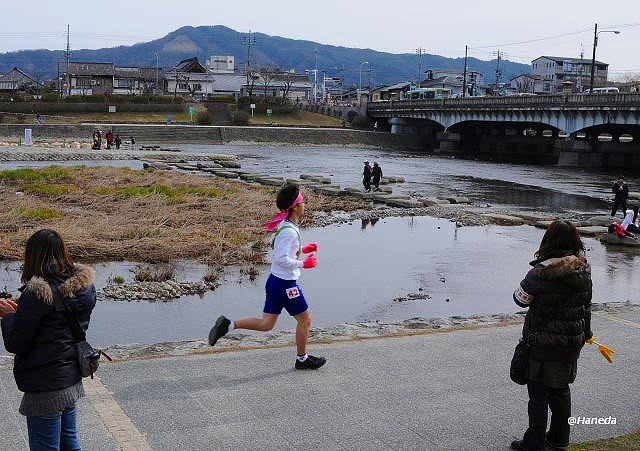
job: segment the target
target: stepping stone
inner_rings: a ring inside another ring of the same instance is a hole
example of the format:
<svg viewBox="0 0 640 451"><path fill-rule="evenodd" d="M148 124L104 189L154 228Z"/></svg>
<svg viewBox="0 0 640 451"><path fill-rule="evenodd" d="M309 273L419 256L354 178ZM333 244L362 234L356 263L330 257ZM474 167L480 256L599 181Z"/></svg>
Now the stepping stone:
<svg viewBox="0 0 640 451"><path fill-rule="evenodd" d="M348 192L348 194L364 200L372 200L374 199L374 195L372 193L362 192Z"/></svg>
<svg viewBox="0 0 640 451"><path fill-rule="evenodd" d="M355 187L347 187L343 190L349 193L360 193L364 194L364 192L361 188Z"/></svg>
<svg viewBox="0 0 640 451"><path fill-rule="evenodd" d="M449 201L449 203L454 204L470 204L471 202L467 197L461 196L440 196L437 198Z"/></svg>
<svg viewBox="0 0 640 451"><path fill-rule="evenodd" d="M640 240L634 239L626 236L622 238L615 233L608 233L600 239L601 242L606 244L622 246L629 247L640 247Z"/></svg>
<svg viewBox="0 0 640 451"><path fill-rule="evenodd" d="M224 167L224 166L221 165L214 162L210 162L212 163L197 163L197 167L200 169L215 168L220 169Z"/></svg>
<svg viewBox="0 0 640 451"><path fill-rule="evenodd" d="M391 194L393 192L393 188L389 186L380 186L377 191L373 191L375 192L379 192Z"/></svg>
<svg viewBox="0 0 640 451"><path fill-rule="evenodd" d="M640 200L640 192L630 192L629 191L628 196L629 199Z"/></svg>
<svg viewBox="0 0 640 451"><path fill-rule="evenodd" d="M396 176L388 176L389 183L403 183L405 182L405 178L404 177Z"/></svg>
<svg viewBox="0 0 640 451"><path fill-rule="evenodd" d="M602 226L607 227L613 223L613 221L617 218L612 218L609 216L601 215L603 216L595 216L587 219L585 222L592 226Z"/></svg>
<svg viewBox="0 0 640 451"><path fill-rule="evenodd" d="M512 215L522 218L526 221L534 222L543 221L552 221L556 218L554 216L547 213L529 212L519 212Z"/></svg>
<svg viewBox="0 0 640 451"><path fill-rule="evenodd" d="M343 191L338 188L338 189L326 187L320 187L318 191L319 193L330 196L342 196L347 194Z"/></svg>
<svg viewBox="0 0 640 451"><path fill-rule="evenodd" d="M424 207L429 207L439 205L449 205L450 203L449 201L445 199L441 199L434 197L426 197L424 198L419 198L418 200L423 203Z"/></svg>
<svg viewBox="0 0 640 451"><path fill-rule="evenodd" d="M324 184L331 184L331 180L328 178L320 175L316 175L302 174L299 179L306 180L307 180Z"/></svg>
<svg viewBox="0 0 640 451"><path fill-rule="evenodd" d="M377 202L384 202L392 196L386 193L372 193L374 194L368 193L367 194L371 194L371 195L372 199Z"/></svg>
<svg viewBox="0 0 640 451"><path fill-rule="evenodd" d="M385 200L386 205L394 207L413 208L423 207L423 203L415 199L403 199L392 197Z"/></svg>
<svg viewBox="0 0 640 451"><path fill-rule="evenodd" d="M396 194L389 196L388 199L398 199L407 200L412 199L411 196L404 194ZM417 199L414 200L418 201Z"/></svg>
<svg viewBox="0 0 640 451"><path fill-rule="evenodd" d="M241 164L235 161L223 160L214 160L214 162L226 168L237 168L237 169L241 168Z"/></svg>
<svg viewBox="0 0 640 451"><path fill-rule="evenodd" d="M488 218L491 222L500 225L513 226L520 225L524 225L524 219L514 216L498 214L489 213L487 214L482 214L481 216Z"/></svg>
<svg viewBox="0 0 640 451"><path fill-rule="evenodd" d="M234 179L238 177L238 176L236 173L223 171L218 170L218 171L214 173L216 176L225 178Z"/></svg>
<svg viewBox="0 0 640 451"><path fill-rule="evenodd" d="M608 227L600 226L587 226L585 227L578 227L577 229L580 234L586 236L597 236L605 234L609 233L608 232Z"/></svg>
<svg viewBox="0 0 640 451"><path fill-rule="evenodd" d="M315 184L317 184L317 182L309 181L311 180L307 180L291 179L289 178L284 181L288 184L290 184L300 186L307 186Z"/></svg>

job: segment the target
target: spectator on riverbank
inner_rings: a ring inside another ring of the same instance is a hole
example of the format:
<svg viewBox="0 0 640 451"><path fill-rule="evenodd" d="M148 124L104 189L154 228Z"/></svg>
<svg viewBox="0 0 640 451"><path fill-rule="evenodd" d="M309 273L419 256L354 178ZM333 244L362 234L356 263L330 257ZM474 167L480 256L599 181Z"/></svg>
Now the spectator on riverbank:
<svg viewBox="0 0 640 451"><path fill-rule="evenodd" d="M115 139L114 143L115 141L116 150L119 150L121 146L122 142L122 141L119 135L116 135Z"/></svg>
<svg viewBox="0 0 640 451"><path fill-rule="evenodd" d="M629 190L628 191L628 186L625 182L624 176L620 175L618 179L613 185L612 190L615 196L614 199L614 203L611 215L613 217L615 216L619 207L622 207L623 216L627 209L627 202Z"/></svg>
<svg viewBox="0 0 640 451"><path fill-rule="evenodd" d="M364 162L363 177L363 183L365 191L365 192L369 192L371 191L371 187L372 169L368 160Z"/></svg>
<svg viewBox="0 0 640 451"><path fill-rule="evenodd" d="M376 161L375 163L374 161L373 170L372 168L373 185L375 186L375 190L378 191L381 178L383 176L381 168Z"/></svg>
<svg viewBox="0 0 640 451"><path fill-rule="evenodd" d="M20 413L26 416L30 450L79 450L76 422L76 402L84 393L75 339L64 308L69 308L77 318L78 323L86 332L96 300L96 292L93 283L95 272L89 267L75 264L59 234L52 230L43 229L33 234L26 243L25 257L21 279L24 285L17 303L10 299L0 299L0 314L3 339L6 350L15 354L14 365L14 375L18 389L24 393L19 409Z"/></svg>
<svg viewBox="0 0 640 451"><path fill-rule="evenodd" d="M317 369L327 363L325 358L308 355L306 349L311 323L311 315L304 295L297 282L302 268L311 269L316 267L317 261L315 254L318 250L318 246L315 242L302 247L299 228L300 221L305 211L304 198L296 185L285 185L278 193L276 203L280 213L264 226L267 231L275 232L272 243L273 255L270 275L266 283L266 297L262 318L247 318L231 321L224 316L220 316L209 333L208 342L212 346L230 331L236 329L243 329L267 332L273 329L283 309L297 320L296 337L297 355L294 368L302 370ZM297 259L303 254L308 254L304 261Z"/></svg>
<svg viewBox="0 0 640 451"><path fill-rule="evenodd" d="M106 135L107 149L111 149L111 148L113 141L113 134L111 130L109 130Z"/></svg>
<svg viewBox="0 0 640 451"><path fill-rule="evenodd" d="M528 410L529 424L522 440L511 442L511 448L518 450L544 450L546 446L557 449L563 449L569 445L570 428L568 421L571 414L570 384L575 381L579 354L586 341L592 337L591 326L591 309L592 287L590 268L585 256L585 249L575 226L567 221L554 221L545 233L530 270L513 295L514 301L518 306L529 309L526 315L522 337L530 346L528 364L525 375L529 396ZM548 433L546 433L549 407L551 411L551 420Z"/></svg>

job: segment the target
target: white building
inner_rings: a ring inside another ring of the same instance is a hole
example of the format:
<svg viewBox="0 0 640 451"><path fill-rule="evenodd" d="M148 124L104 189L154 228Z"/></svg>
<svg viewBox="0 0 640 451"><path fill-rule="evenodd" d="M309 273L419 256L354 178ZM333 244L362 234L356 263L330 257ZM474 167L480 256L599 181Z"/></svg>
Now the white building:
<svg viewBox="0 0 640 451"><path fill-rule="evenodd" d="M191 58L182 61L168 73L166 75L168 93L179 95L189 95L195 98L208 98L218 96L236 96L240 95L241 89L246 83L246 76L232 72L215 72L203 66L198 60L198 58Z"/></svg>
<svg viewBox="0 0 640 451"><path fill-rule="evenodd" d="M221 56L219 55L213 55L206 63L206 68L215 73L234 73L235 69L235 61L234 56L228 55Z"/></svg>
<svg viewBox="0 0 640 451"><path fill-rule="evenodd" d="M543 80L540 75L530 74L522 74L514 77L510 80L510 87L509 92L516 94L521 93L538 94L543 93Z"/></svg>
<svg viewBox="0 0 640 451"><path fill-rule="evenodd" d="M591 60L578 58L546 56L542 56L532 61L532 74L540 76L542 80L542 93L552 93L564 91L567 85L573 86L573 91L578 92L582 92L590 87L591 66ZM608 64L597 60L595 64L594 87L604 86L608 78Z"/></svg>

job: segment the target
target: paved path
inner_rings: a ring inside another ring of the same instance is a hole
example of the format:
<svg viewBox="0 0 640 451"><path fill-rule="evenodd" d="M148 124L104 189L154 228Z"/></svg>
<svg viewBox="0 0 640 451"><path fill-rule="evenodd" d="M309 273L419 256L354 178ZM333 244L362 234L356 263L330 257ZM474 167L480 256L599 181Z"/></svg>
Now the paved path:
<svg viewBox="0 0 640 451"><path fill-rule="evenodd" d="M513 326L314 346L314 350L326 355L330 363L318 372L295 372L292 368L294 352L292 348L272 349L127 362L102 366L99 383L92 385L81 405L81 439L86 450L139 449L172 450L245 449L400 449L449 450L507 449L511 440L520 436L526 425L526 389L511 383L508 377L509 360L521 326ZM594 316L595 335L616 349L615 364L609 366L593 348L585 348L579 366L577 382L572 386L574 416L616 417L617 425L573 426L573 442L617 435L640 428L640 311L636 312ZM0 450L25 449L25 422L16 411L20 399L9 371L2 370Z"/></svg>

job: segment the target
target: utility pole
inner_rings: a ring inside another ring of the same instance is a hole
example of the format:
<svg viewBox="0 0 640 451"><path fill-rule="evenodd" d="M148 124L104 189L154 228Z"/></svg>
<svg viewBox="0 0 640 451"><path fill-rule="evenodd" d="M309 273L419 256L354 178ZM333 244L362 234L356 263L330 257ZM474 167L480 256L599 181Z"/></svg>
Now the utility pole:
<svg viewBox="0 0 640 451"><path fill-rule="evenodd" d="M496 82L495 80L496 85L496 89L498 86L501 78L500 63L501 58L501 54L500 50L498 50L497 55L496 78Z"/></svg>
<svg viewBox="0 0 640 451"><path fill-rule="evenodd" d="M254 81L251 68L252 64L252 49L256 41L250 29L248 33L243 39L243 44L247 46L247 60L245 66L245 71L248 89L249 99L252 103L253 87Z"/></svg>
<svg viewBox="0 0 640 451"><path fill-rule="evenodd" d="M416 54L418 58L418 73L417 82L418 88L420 87L422 74L422 61L423 49L424 48L420 47L416 50Z"/></svg>
<svg viewBox="0 0 640 451"><path fill-rule="evenodd" d="M314 103L317 102L318 81L318 51L317 46L314 50L315 57L314 78Z"/></svg>
<svg viewBox="0 0 640 451"><path fill-rule="evenodd" d="M464 98L466 97L467 87L467 63L468 51L468 47L466 44L465 46L464 68L463 73L463 88L462 97Z"/></svg>
<svg viewBox="0 0 640 451"><path fill-rule="evenodd" d="M68 95L70 95L71 91L70 76L69 71L70 55L71 57L70 46L70 26L69 24L67 25L66 44L65 58L66 64L66 69L65 67L67 81Z"/></svg>
<svg viewBox="0 0 640 451"><path fill-rule="evenodd" d="M62 83L60 75L60 61L57 61L57 76L58 90L59 98L62 98Z"/></svg>
<svg viewBox="0 0 640 451"><path fill-rule="evenodd" d="M590 88L589 93L592 94L593 92L595 72L595 62L596 50L598 39L598 25L596 22L594 29L594 34L593 49L591 66L590 83Z"/></svg>
<svg viewBox="0 0 640 451"><path fill-rule="evenodd" d="M159 57L158 52L155 52L156 60L156 83L155 87L157 92L159 92Z"/></svg>

